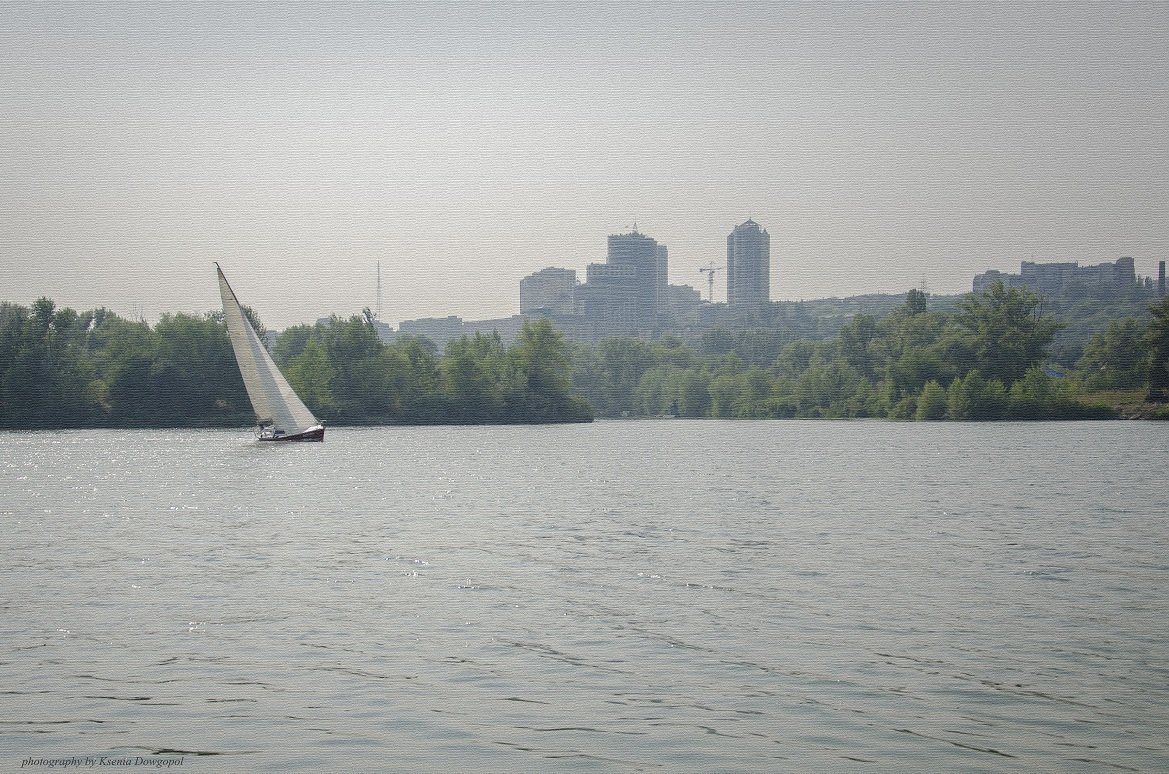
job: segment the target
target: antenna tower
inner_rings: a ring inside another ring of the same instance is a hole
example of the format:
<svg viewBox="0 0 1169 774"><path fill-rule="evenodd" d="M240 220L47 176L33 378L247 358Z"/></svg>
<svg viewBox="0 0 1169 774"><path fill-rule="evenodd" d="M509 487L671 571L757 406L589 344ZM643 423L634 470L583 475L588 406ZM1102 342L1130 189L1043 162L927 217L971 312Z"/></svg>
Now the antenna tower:
<svg viewBox="0 0 1169 774"><path fill-rule="evenodd" d="M717 267L711 266L699 268L699 272L707 275L708 289L708 302L713 304L713 288L714 276L716 272L725 268L722 266Z"/></svg>
<svg viewBox="0 0 1169 774"><path fill-rule="evenodd" d="M381 320L382 314L382 287L380 267L380 259L377 263L377 274L376 297L376 304L375 319Z"/></svg>

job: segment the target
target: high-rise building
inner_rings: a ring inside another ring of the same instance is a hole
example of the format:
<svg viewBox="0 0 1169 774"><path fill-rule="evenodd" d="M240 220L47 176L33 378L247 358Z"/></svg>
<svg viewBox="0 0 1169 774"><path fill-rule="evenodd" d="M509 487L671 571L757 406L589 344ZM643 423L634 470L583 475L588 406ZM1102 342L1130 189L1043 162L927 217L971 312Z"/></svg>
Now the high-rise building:
<svg viewBox="0 0 1169 774"><path fill-rule="evenodd" d="M520 281L520 314L541 312L550 314L569 315L575 313L576 272L573 270L549 267L526 277Z"/></svg>
<svg viewBox="0 0 1169 774"><path fill-rule="evenodd" d="M656 312L660 315L665 309L669 301L668 266L668 252L666 246L658 244L655 248L655 270Z"/></svg>
<svg viewBox="0 0 1169 774"><path fill-rule="evenodd" d="M635 226L629 234L609 235L606 265L620 272L628 272L628 278L634 298L636 317L643 322L654 320L666 296L668 269L668 253L665 245L660 245L652 238L638 232Z"/></svg>
<svg viewBox="0 0 1169 774"><path fill-rule="evenodd" d="M727 297L729 305L763 304L770 301L770 256L769 233L752 220L748 220L734 228L727 238Z"/></svg>
<svg viewBox="0 0 1169 774"><path fill-rule="evenodd" d="M632 266L594 263L588 265L586 271L586 283L579 288L577 293L580 311L589 319L601 321L614 332L629 332L637 329L640 320L635 270Z"/></svg>
<svg viewBox="0 0 1169 774"><path fill-rule="evenodd" d="M575 272L565 269L547 268L521 280L521 314L543 314L555 317L560 324L576 326L577 333L594 337L617 335L635 335L677 322L692 324L697 315L697 291L668 285L668 249L654 239L637 231L636 224L629 233L609 235L606 262L587 264L585 283L577 283Z"/></svg>

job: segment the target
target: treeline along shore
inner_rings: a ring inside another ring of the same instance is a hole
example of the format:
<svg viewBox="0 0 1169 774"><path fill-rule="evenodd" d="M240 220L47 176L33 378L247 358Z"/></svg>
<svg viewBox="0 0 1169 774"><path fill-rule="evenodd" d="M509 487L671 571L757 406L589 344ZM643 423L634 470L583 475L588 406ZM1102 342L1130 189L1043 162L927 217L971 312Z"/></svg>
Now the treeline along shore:
<svg viewBox="0 0 1169 774"><path fill-rule="evenodd" d="M573 354L574 382L600 416L658 416L741 418L881 418L931 420L1169 418L1164 406L1169 384L1169 299L1137 306L1141 316L1115 317L1100 325L1101 305L1088 305L1099 333L1083 335L1085 319L1060 319L1041 311L1049 303L1028 289L998 284L961 298L951 312L930 311L927 293L909 290L904 304L880 318L858 313L832 338L787 340L781 331L716 331L705 335L697 348L669 338L654 342L611 338L595 348L578 348ZM1052 351L1056 336L1069 328L1076 338L1065 337L1057 357Z"/></svg>
<svg viewBox="0 0 1169 774"><path fill-rule="evenodd" d="M1169 300L1162 298L1140 316L1116 319L1088 339L1071 364L1052 360L1052 343L1065 322L1041 312L1042 298L1025 289L998 284L964 298L952 312L931 311L926 293L910 290L904 304L880 318L858 313L833 338L788 340L778 331L713 331L690 343L666 334L650 341L620 336L593 346L568 342L547 320L528 321L514 345L505 346L497 335L466 337L451 342L441 354L426 338L403 338L388 344L379 340L369 313L289 328L274 337L271 354L313 413L333 424L456 424L578 422L600 417L665 416L727 418L887 418L909 420L1091 419L1124 417L1169 418ZM101 309L79 313L43 297L29 306L0 303L0 426L10 428L240 426L255 422L220 314L166 314L154 327ZM264 339L264 325L248 310L253 325Z"/></svg>
<svg viewBox="0 0 1169 774"><path fill-rule="evenodd" d="M124 319L104 309L79 313L41 297L29 308L5 303L0 306L0 426L12 428L241 426L256 421L220 313L164 315L155 326ZM273 355L294 389L319 418L338 424L550 423L591 421L594 416L587 402L572 389L566 343L546 320L526 325L515 345L504 347L496 335L453 342L440 357L429 340L409 339L386 345L380 341L368 315L288 328L274 340ZM244 310L263 340L266 331L253 312Z"/></svg>

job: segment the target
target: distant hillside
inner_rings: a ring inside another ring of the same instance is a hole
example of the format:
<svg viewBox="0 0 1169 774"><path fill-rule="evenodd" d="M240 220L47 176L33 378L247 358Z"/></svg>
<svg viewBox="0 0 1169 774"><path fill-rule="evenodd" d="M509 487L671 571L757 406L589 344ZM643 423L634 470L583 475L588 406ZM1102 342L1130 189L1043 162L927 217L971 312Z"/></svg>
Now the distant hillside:
<svg viewBox="0 0 1169 774"><path fill-rule="evenodd" d="M1057 333L1051 351L1051 358L1062 365L1071 366L1080 358L1089 339L1092 335L1104 332L1113 321L1131 318L1147 322L1149 318L1149 308L1157 299L1151 294L1144 296L1124 298L1067 298L1045 299L1042 310L1052 315L1067 326Z"/></svg>
<svg viewBox="0 0 1169 774"><path fill-rule="evenodd" d="M751 307L730 307L723 304L703 306L699 324L681 331L664 328L656 332L660 336L676 336L685 341L696 343L713 335L717 337L720 331L770 333L779 341L818 340L833 338L858 315L868 315L879 320L906 303L907 294L872 294L841 298L831 298L795 301L775 301L765 306ZM927 306L930 311L951 312L957 309L962 296L929 296Z"/></svg>
<svg viewBox="0 0 1169 774"><path fill-rule="evenodd" d="M860 313L880 320L906 302L906 294L871 294L840 298L774 302L765 310L736 315L723 311L719 314L709 314L697 336L688 337L696 340L716 329L773 331L781 334L785 341L828 339L837 336L843 328ZM1149 306L1157 300L1153 292L1139 291L1127 297L1084 297L1045 298L1041 306L1042 312L1051 314L1065 326L1056 335L1051 351L1052 360L1071 367L1082 354L1084 346L1092 335L1103 332L1112 321L1130 318L1147 320ZM928 311L950 313L958 311L962 300L970 294L928 296Z"/></svg>

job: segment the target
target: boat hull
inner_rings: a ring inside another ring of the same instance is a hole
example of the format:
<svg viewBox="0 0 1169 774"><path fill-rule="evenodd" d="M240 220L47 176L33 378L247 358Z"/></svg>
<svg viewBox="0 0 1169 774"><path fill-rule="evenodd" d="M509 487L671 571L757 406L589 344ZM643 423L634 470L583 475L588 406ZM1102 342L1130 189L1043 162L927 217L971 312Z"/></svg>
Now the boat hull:
<svg viewBox="0 0 1169 774"><path fill-rule="evenodd" d="M258 440L262 441L283 442L304 442L323 441L325 430L324 426L317 426L298 433L275 436L267 434L261 435Z"/></svg>

